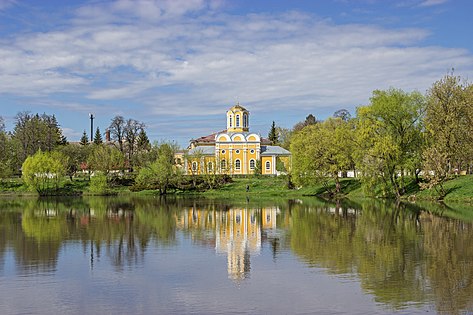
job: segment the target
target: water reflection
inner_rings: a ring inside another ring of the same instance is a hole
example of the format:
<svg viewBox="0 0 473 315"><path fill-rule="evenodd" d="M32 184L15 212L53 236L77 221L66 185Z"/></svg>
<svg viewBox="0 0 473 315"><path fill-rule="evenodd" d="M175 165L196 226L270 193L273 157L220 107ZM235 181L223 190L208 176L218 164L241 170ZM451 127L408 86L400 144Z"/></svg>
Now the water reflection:
<svg viewBox="0 0 473 315"><path fill-rule="evenodd" d="M229 278L236 282L238 282L250 276L251 264L251 255L257 255L260 253L263 233L275 234L271 232L276 231L276 218L279 211L278 207L267 207L259 209L237 208L231 208L225 211L210 209L204 209L197 207L191 207L191 208L183 210L177 220L177 227L191 233L192 237L199 242L206 245L214 246L217 253L227 255L227 268Z"/></svg>
<svg viewBox="0 0 473 315"><path fill-rule="evenodd" d="M452 206L394 203L369 200L358 202L343 202L333 203L313 199L282 201L262 204L248 202L238 203L198 200L146 198L128 198L89 198L0 200L0 275L8 273L5 261L14 259L15 274L25 276L57 274L60 256L67 256L68 247L79 244L92 270L98 262L107 261L116 273L122 273L128 268L138 269L146 265L150 248L167 248L181 251L179 242L190 239L194 247L212 248L218 256L226 256L228 282L251 284L251 279L257 271L252 269L255 259L265 255L264 248L270 250L273 264L277 264L277 257L281 251L292 254L309 267L322 270L327 274L357 282L365 294L372 296L376 302L393 310L411 309L431 304L439 314L461 314L473 311L473 224L466 221L453 218L468 218L473 209L463 206L459 209Z"/></svg>

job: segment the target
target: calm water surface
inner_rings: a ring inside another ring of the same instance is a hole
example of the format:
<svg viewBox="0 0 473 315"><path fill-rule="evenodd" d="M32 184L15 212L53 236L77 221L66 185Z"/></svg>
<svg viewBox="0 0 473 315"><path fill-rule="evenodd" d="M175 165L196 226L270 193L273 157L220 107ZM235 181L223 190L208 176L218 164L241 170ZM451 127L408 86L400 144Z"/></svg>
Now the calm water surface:
<svg viewBox="0 0 473 315"><path fill-rule="evenodd" d="M111 198L27 199L0 199L0 314L329 314L473 314L473 225L471 219L473 208L384 203L375 201L330 203L314 199L261 201L253 200L222 201L120 197Z"/></svg>

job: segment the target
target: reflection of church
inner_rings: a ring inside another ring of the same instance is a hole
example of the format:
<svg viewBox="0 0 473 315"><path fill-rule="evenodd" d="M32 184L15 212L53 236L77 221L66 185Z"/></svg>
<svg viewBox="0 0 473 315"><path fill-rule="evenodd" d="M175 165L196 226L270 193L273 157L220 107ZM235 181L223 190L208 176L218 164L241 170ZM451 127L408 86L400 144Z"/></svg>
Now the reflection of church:
<svg viewBox="0 0 473 315"><path fill-rule="evenodd" d="M225 211L207 210L202 210L194 208L184 211L180 218L178 218L178 226L185 230L190 230L193 237L199 237L199 241L208 244L214 244L217 254L227 254L227 265L229 278L237 282L249 277L250 269L250 256L259 254L261 250L262 231L276 229L276 216L278 212L278 208L274 207L272 208L252 209L236 208ZM208 232L212 232L211 236Z"/></svg>

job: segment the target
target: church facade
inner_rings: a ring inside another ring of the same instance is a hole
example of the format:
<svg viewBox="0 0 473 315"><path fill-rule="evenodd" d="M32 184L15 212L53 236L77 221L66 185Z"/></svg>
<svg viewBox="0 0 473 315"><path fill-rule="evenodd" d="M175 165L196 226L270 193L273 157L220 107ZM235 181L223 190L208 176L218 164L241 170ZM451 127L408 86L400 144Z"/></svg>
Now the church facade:
<svg viewBox="0 0 473 315"><path fill-rule="evenodd" d="M184 164L183 166L186 174L218 174L241 175L254 174L258 168L263 175L278 175L289 171L291 162L291 153L282 147L273 145L269 139L262 138L259 134L250 132L250 112L238 103L226 112L226 129L200 138L191 140L187 152L183 158Z"/></svg>

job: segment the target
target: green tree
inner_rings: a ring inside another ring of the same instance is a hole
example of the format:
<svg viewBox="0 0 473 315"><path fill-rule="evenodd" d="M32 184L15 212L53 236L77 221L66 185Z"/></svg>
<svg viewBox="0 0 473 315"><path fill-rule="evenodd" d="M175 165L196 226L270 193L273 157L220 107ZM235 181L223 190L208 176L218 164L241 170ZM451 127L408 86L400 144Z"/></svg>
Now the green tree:
<svg viewBox="0 0 473 315"><path fill-rule="evenodd" d="M151 149L151 145L148 137L144 128L141 128L138 136L137 145L137 149L140 151L146 151Z"/></svg>
<svg viewBox="0 0 473 315"><path fill-rule="evenodd" d="M123 154L116 148L112 146L104 145L100 145L94 147L88 157L87 163L90 169L94 171L100 171L106 174L113 170L123 170L125 167L125 159Z"/></svg>
<svg viewBox="0 0 473 315"><path fill-rule="evenodd" d="M27 186L37 191L41 195L46 193L53 188L58 189L60 180L66 171L64 165L68 164L64 161L68 158L58 152L42 152L41 150L26 159L22 166L22 177Z"/></svg>
<svg viewBox="0 0 473 315"><path fill-rule="evenodd" d="M80 140L80 145L85 146L89 144L89 140L86 132L84 129L82 136Z"/></svg>
<svg viewBox="0 0 473 315"><path fill-rule="evenodd" d="M425 120L425 127L429 151L436 154L425 154L424 166L426 171L426 177L432 186L441 185L456 169L458 170L470 168L473 154L473 111L472 86L462 82L461 78L452 74L445 75L441 80L434 83L427 94L427 102ZM441 169L446 169L446 173L437 174L433 172L434 168ZM438 165L439 161L439 157L443 157L445 166ZM440 190L444 192L442 188Z"/></svg>
<svg viewBox="0 0 473 315"><path fill-rule="evenodd" d="M268 134L268 139L274 144L276 144L278 141L278 136L275 123L273 120L269 133Z"/></svg>
<svg viewBox="0 0 473 315"><path fill-rule="evenodd" d="M329 192L329 184L330 178L334 180L336 184L335 193L341 193L341 187L339 178L341 172L348 170L352 164L353 138L353 129L351 124L340 119L330 118L322 123L310 125L298 132L291 144L293 178L296 184L302 185L307 184L322 183Z"/></svg>
<svg viewBox="0 0 473 315"><path fill-rule="evenodd" d="M103 143L103 141L101 133L99 127L97 127L94 137L94 144L99 145Z"/></svg>
<svg viewBox="0 0 473 315"><path fill-rule="evenodd" d="M161 195L166 194L169 187L176 183L180 174L178 169L174 163L174 154L176 150L176 146L171 143L163 143L158 146L158 156L155 162L152 163L148 166L141 169L136 179L137 184L148 189L158 189Z"/></svg>
<svg viewBox="0 0 473 315"><path fill-rule="evenodd" d="M299 122L295 124L293 128L293 132L296 132L301 130L305 127L311 125L313 125L317 123L317 120L315 116L311 114L309 114L305 119L304 121Z"/></svg>
<svg viewBox="0 0 473 315"><path fill-rule="evenodd" d="M11 140L9 136L6 132L3 118L0 115L0 180L10 176L13 172L12 164L13 160L12 151L12 145Z"/></svg>
<svg viewBox="0 0 473 315"><path fill-rule="evenodd" d="M425 108L425 98L418 92L407 93L401 90L391 88L385 91L375 90L370 100L372 104L357 108L357 123L356 127L357 133L356 160L363 174L362 181L366 191L373 191L373 185L382 184L384 194L394 194L398 199L403 193L403 186L402 176L408 171L414 173L416 168L420 168L421 154L423 145L422 130L422 120Z"/></svg>

